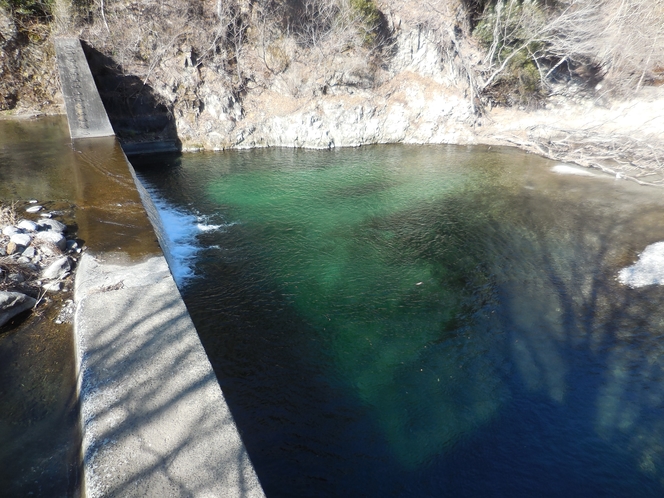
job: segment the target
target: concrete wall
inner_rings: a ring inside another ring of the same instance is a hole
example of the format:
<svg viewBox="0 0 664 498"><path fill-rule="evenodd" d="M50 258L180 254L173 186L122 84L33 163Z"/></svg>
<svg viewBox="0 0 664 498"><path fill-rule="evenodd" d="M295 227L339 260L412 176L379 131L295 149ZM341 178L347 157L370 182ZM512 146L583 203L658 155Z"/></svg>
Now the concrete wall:
<svg viewBox="0 0 664 498"><path fill-rule="evenodd" d="M90 72L80 58L82 52L78 40L60 40L56 45L64 95L70 97L67 108L74 149L80 156L77 175L92 181L82 182L79 234L86 242L86 249L79 261L75 283L75 332L82 433L83 492L86 497L260 497L264 494L220 387L169 269L166 258L154 241L160 222L158 215L115 139L81 139L107 133L105 109L95 107L93 121L86 95L93 101L96 91ZM151 225L145 209L136 209L140 190L144 204L151 214ZM72 59L78 61L75 75L71 74ZM111 193L112 202L103 199Z"/></svg>

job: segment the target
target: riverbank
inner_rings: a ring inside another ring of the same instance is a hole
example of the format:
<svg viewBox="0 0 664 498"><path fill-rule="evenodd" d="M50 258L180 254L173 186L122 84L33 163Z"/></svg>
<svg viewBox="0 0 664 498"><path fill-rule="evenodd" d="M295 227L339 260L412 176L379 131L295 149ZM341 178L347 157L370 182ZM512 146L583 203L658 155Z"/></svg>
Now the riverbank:
<svg viewBox="0 0 664 498"><path fill-rule="evenodd" d="M368 145L380 143L438 144L514 146L548 158L606 172L641 184L659 187L664 187L664 128L659 121L664 114L664 87L644 87L633 99L621 100L590 96L573 98L562 96L550 98L545 108L533 110L499 107L488 110L480 117L473 118L467 103L458 95L449 95L443 86L413 75L405 75L399 80L393 81L382 96L367 92L358 95L316 98L307 100L279 97L272 94L255 96L248 105L251 110L225 134L212 130L211 117L202 115L195 127L189 125L187 135L181 137L181 146L172 140L150 141L150 137L136 135L120 138L127 153L173 150L195 151L273 147L325 148ZM19 120L30 119L43 114L33 111L20 113L0 112L0 120Z"/></svg>

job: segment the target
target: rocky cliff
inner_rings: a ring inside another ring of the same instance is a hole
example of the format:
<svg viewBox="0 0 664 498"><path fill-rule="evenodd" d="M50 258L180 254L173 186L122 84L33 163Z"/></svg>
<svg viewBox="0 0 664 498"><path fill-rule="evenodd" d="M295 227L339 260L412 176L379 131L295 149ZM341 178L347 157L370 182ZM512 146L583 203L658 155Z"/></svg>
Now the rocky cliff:
<svg viewBox="0 0 664 498"><path fill-rule="evenodd" d="M203 2L195 8L175 0L157 3L114 2L87 22L80 22L68 31L85 40L86 53L116 133L124 143L169 141L186 151L277 146L323 148L380 143L476 143L516 145L554 158L621 173L648 183L662 183L664 132L656 117L664 111L663 87L647 86L644 69L635 91L628 94L606 93L594 75L585 79L578 75L593 65L567 62L568 72L549 81L541 80L539 90L524 100L523 94L532 60L527 60L494 85L496 66L472 29L479 24L469 14L469 1L451 0L424 7L411 0L388 2L364 0L255 1ZM57 111L58 87L48 32L33 39L6 14L0 15L0 37L3 98L1 107L24 111ZM515 95L504 94L514 86Z"/></svg>

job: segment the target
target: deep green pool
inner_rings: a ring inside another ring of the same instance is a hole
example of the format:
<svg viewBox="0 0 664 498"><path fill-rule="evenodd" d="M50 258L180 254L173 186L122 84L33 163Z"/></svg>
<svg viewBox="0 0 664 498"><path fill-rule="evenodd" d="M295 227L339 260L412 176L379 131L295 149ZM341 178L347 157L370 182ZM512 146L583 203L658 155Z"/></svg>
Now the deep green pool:
<svg viewBox="0 0 664 498"><path fill-rule="evenodd" d="M664 240L664 193L606 177L559 176L549 171L555 163L511 149L441 146L378 146L334 151L266 150L133 158L133 163L159 203L171 241L169 250L181 289L268 496L519 496L662 496L664 487L664 285L631 289L615 279L620 269L633 263L647 245Z"/></svg>

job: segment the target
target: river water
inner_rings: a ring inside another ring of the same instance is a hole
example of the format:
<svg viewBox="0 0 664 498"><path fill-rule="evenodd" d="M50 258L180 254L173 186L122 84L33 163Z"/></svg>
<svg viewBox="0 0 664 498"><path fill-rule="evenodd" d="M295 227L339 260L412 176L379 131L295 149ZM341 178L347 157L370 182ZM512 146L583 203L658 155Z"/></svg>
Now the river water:
<svg viewBox="0 0 664 498"><path fill-rule="evenodd" d="M71 281L67 281L63 292L44 295L37 309L0 328L0 497L55 497L81 495L80 452L81 443L72 316L61 316L61 311L73 297ZM86 250L136 260L160 253L156 239L147 219L121 149L113 137L71 142L65 116L28 120L0 120L0 200L4 204L14 203L21 217L38 219L39 215L29 215L23 211L31 199L37 200L73 233Z"/></svg>
<svg viewBox="0 0 664 498"><path fill-rule="evenodd" d="M664 285L631 288L617 280L620 270L634 263L646 247L664 239L664 193L599 174L595 178L552 173L553 162L507 148L436 146L376 146L332 151L308 151L280 149L136 157L132 161L162 210L177 281L268 496L512 496L661 496L664 491Z"/></svg>

